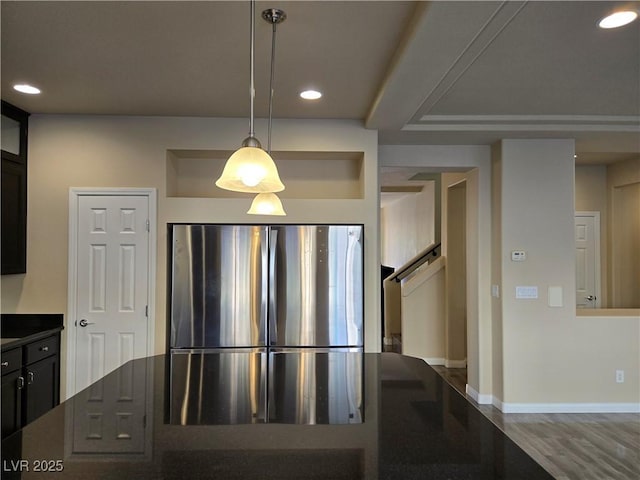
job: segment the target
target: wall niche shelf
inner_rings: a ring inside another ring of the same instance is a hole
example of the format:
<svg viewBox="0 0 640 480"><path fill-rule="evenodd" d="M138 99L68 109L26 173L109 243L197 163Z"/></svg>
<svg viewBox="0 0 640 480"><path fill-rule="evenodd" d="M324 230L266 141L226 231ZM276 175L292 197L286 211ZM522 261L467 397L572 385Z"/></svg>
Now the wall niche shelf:
<svg viewBox="0 0 640 480"><path fill-rule="evenodd" d="M287 189L277 194L284 199L364 199L364 152L349 152L327 151L320 152L298 151L273 151L272 155L278 167L280 176ZM167 150L166 167L166 184L168 197L197 198L250 198L254 195L227 191L215 186L215 181L220 175L228 158L233 152L228 150L174 150Z"/></svg>

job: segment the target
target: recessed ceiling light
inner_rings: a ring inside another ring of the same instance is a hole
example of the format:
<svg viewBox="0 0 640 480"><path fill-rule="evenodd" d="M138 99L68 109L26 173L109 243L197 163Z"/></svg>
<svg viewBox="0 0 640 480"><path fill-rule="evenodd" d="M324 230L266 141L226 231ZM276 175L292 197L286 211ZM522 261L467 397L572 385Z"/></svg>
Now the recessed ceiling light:
<svg viewBox="0 0 640 480"><path fill-rule="evenodd" d="M607 16L600 20L599 27L605 29L617 28L628 24L635 20L638 16L638 13L635 11L619 11Z"/></svg>
<svg viewBox="0 0 640 480"><path fill-rule="evenodd" d="M17 84L13 86L13 87L16 91L27 94L32 94L32 95L41 93L41 90L31 85L27 84Z"/></svg>
<svg viewBox="0 0 640 480"><path fill-rule="evenodd" d="M306 90L300 93L300 97L307 100L314 100L318 99L322 97L322 93L318 91L314 90Z"/></svg>

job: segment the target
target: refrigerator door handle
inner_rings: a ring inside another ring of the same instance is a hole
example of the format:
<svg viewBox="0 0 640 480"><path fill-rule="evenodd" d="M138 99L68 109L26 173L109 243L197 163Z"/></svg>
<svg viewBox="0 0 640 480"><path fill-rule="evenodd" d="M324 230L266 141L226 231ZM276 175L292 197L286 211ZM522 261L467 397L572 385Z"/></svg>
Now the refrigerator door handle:
<svg viewBox="0 0 640 480"><path fill-rule="evenodd" d="M277 302L276 298L277 288L277 283L276 265L277 257L276 253L278 241L278 232L277 228L269 227L269 243L268 288L269 304L267 317L268 321L269 336L267 345L273 345L277 344Z"/></svg>
<svg viewBox="0 0 640 480"><path fill-rule="evenodd" d="M261 296L261 322L260 327L261 343L266 346L268 345L268 333L269 297L268 299L269 283L270 279L268 275L270 262L269 253L269 227L263 227L261 231L261 288L263 293Z"/></svg>

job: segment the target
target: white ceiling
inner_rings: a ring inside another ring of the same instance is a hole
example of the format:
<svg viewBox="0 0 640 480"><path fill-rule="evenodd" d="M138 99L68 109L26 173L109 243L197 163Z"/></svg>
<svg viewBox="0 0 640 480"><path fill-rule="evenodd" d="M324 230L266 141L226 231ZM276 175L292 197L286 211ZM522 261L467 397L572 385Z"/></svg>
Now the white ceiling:
<svg viewBox="0 0 640 480"><path fill-rule="evenodd" d="M500 138L576 137L578 155L596 164L639 155L640 149L640 21L616 30L598 30L596 21L622 4L640 9L640 2L594 1L513 1L503 2L259 1L256 12L273 7L285 9L288 18L278 29L274 117L279 118L358 118L369 128L379 129L380 144L488 144ZM1 98L33 113L157 115L244 117L249 115L248 60L249 1L34 2L1 1ZM256 27L256 115L266 117L271 27L258 17ZM30 98L12 91L11 85L22 80L43 88L40 96ZM317 102L303 102L296 94L307 86L321 89L325 96Z"/></svg>

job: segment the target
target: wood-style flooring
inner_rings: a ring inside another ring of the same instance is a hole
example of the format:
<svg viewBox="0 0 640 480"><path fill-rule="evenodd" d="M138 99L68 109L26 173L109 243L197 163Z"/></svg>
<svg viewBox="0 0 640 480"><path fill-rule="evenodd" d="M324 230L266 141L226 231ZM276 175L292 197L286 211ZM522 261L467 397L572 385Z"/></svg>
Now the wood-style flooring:
<svg viewBox="0 0 640 480"><path fill-rule="evenodd" d="M559 480L640 480L640 414L617 413L613 414L504 414L491 405L479 405L467 397L481 412L552 475ZM465 396L466 376L466 369L456 369L439 366L431 366L451 385Z"/></svg>

